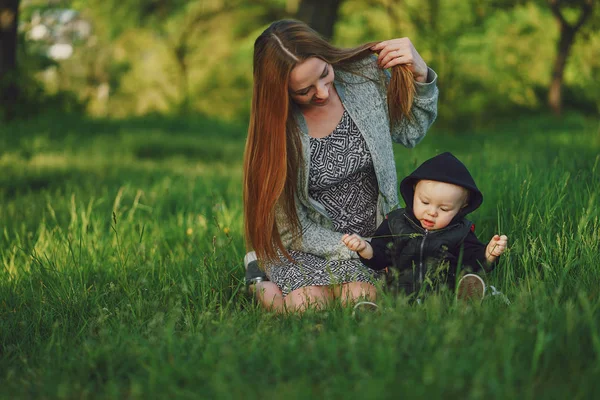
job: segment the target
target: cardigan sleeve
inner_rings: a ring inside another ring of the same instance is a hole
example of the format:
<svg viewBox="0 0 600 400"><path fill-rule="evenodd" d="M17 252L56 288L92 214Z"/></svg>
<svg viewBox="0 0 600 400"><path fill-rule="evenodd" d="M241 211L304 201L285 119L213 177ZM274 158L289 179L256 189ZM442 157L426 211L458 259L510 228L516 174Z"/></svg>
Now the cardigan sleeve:
<svg viewBox="0 0 600 400"><path fill-rule="evenodd" d="M434 70L428 67L428 73L426 83L415 82L415 87L416 91L412 107L412 119L408 118L404 118L400 121L392 126L391 133L392 140L403 145L408 148L413 148L424 138L426 133L437 117L437 107L439 92L437 86L437 75ZM387 98L387 91L391 76L389 70L383 71L385 78L385 87L380 86L380 90L385 98Z"/></svg>
<svg viewBox="0 0 600 400"><path fill-rule="evenodd" d="M283 244L286 249L299 251L312 254L327 259L348 260L353 258L357 259L358 255L346 247L341 240L343 234L326 228L317 224L308 217L308 213L306 208L300 201L296 201L296 211L299 219L301 231L299 235L292 232L290 225L281 207L276 207L276 221Z"/></svg>

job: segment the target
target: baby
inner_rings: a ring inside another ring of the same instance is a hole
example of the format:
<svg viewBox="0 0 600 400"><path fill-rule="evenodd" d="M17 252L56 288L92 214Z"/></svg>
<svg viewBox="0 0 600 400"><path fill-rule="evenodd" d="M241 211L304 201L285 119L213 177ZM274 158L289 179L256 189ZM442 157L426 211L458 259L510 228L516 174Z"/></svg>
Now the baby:
<svg viewBox="0 0 600 400"><path fill-rule="evenodd" d="M453 288L458 265L464 270L475 272L483 270L491 271L507 247L507 235L494 235L487 246L480 242L474 233L474 224L465 218L467 214L475 210L482 204L483 197L465 165L450 153L446 152L426 161L400 183L400 192L406 203L406 208L392 211L378 228L370 242L355 234L347 234L342 237L343 242L351 251L356 251L365 265L378 271L390 267L388 282L409 294L420 290L424 283L441 277ZM483 280L475 275L466 275L467 291L479 290L482 298L485 290Z"/></svg>

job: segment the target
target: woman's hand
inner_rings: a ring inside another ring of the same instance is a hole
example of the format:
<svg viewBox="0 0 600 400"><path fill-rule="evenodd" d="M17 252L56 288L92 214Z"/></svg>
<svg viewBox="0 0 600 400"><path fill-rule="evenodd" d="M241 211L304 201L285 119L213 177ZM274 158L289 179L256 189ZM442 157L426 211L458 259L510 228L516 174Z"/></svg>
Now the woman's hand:
<svg viewBox="0 0 600 400"><path fill-rule="evenodd" d="M422 83L426 82L428 71L427 65L421 57L411 42L409 38L400 38L381 42L372 47L371 50L378 53L378 64L381 68L386 69L398 65L407 65L413 74L416 81Z"/></svg>

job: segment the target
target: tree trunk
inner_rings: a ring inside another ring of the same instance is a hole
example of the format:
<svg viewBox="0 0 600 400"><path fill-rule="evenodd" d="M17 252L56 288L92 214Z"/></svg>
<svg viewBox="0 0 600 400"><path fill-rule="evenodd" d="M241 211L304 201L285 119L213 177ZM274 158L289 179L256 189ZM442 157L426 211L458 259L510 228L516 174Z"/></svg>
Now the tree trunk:
<svg viewBox="0 0 600 400"><path fill-rule="evenodd" d="M562 89L564 72L568 57L571 47L574 41L575 33L570 26L561 26L561 31L560 38L557 49L557 55L553 67L552 80L548 96L548 103L550 107L555 115L560 115L562 111Z"/></svg>
<svg viewBox="0 0 600 400"><path fill-rule="evenodd" d="M296 16L296 18L306 23L320 34L327 39L331 39L334 31L334 26L337 20L339 8L342 0L301 0Z"/></svg>
<svg viewBox="0 0 600 400"><path fill-rule="evenodd" d="M557 49L557 55L554 63L551 86L548 95L548 103L550 107L555 115L560 115L562 111L562 88L564 72L569 54L577 33L591 14L594 6L594 0L580 0L579 4L581 12L579 18L573 25L569 24L563 15L561 10L562 0L547 0L551 10L558 22L560 27L560 38Z"/></svg>
<svg viewBox="0 0 600 400"><path fill-rule="evenodd" d="M190 111L189 80L188 74L187 59L187 49L182 51L176 51L176 56L175 56L179 74L179 78L180 98L178 108L178 113L182 115L189 115Z"/></svg>
<svg viewBox="0 0 600 400"><path fill-rule="evenodd" d="M18 16L19 4L20 0L0 0L0 119L9 120L13 118L15 113L15 105L18 92L18 87L16 81L17 38Z"/></svg>

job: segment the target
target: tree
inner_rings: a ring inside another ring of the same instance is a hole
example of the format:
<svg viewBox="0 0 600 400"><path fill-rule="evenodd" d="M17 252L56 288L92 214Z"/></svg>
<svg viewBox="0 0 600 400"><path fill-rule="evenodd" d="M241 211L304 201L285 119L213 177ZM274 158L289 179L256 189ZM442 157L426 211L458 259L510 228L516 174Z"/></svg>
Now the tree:
<svg viewBox="0 0 600 400"><path fill-rule="evenodd" d="M213 59L218 50L205 44L205 38L221 31L236 35L240 35L272 20L290 16L277 0L216 0L209 2L191 2L187 0L87 0L81 8L91 19L108 31L110 36L108 40L116 43L125 37L131 37L133 31L137 31L139 37L151 34L155 42L147 50L160 48L166 50L165 64L169 65L160 73L169 81L168 90L160 89L162 98L170 111L186 114L193 110L193 88L198 82L197 73L194 81L193 70L199 69L193 62L206 64L206 60L194 60L201 53L207 59ZM212 43L220 48L231 46L230 41L226 43ZM223 25L232 29L223 30ZM131 64L138 62L130 59Z"/></svg>
<svg viewBox="0 0 600 400"><path fill-rule="evenodd" d="M6 120L12 119L14 115L14 107L18 93L18 86L16 82L17 62L17 35L19 4L20 0L0 0L0 95L1 103L4 115L0 117Z"/></svg>
<svg viewBox="0 0 600 400"><path fill-rule="evenodd" d="M329 39L333 36L334 26L337 20L339 8L343 0L301 0L296 16L296 18L306 23L326 38Z"/></svg>
<svg viewBox="0 0 600 400"><path fill-rule="evenodd" d="M552 79L548 95L548 104L555 114L559 115L562 110L562 91L564 71L571 48L575 40L577 33L591 15L593 10L594 0L548 0L549 6L559 25L560 33L560 38L557 45L557 53L553 67ZM569 23L563 11L565 7L575 7L580 10L579 16L574 23Z"/></svg>
<svg viewBox="0 0 600 400"><path fill-rule="evenodd" d="M547 97L547 103L551 110L557 115L561 114L563 105L562 94L564 75L565 71L572 47L576 40L576 36L589 36L590 31L594 31L594 25L598 24L600 20L599 15L593 15L595 0L494 0L493 3L495 7L503 9L508 9L527 4L533 4L539 7L548 7L558 24L559 38L556 44L556 55L553 62L552 71ZM584 26L588 21L591 21L591 28Z"/></svg>

